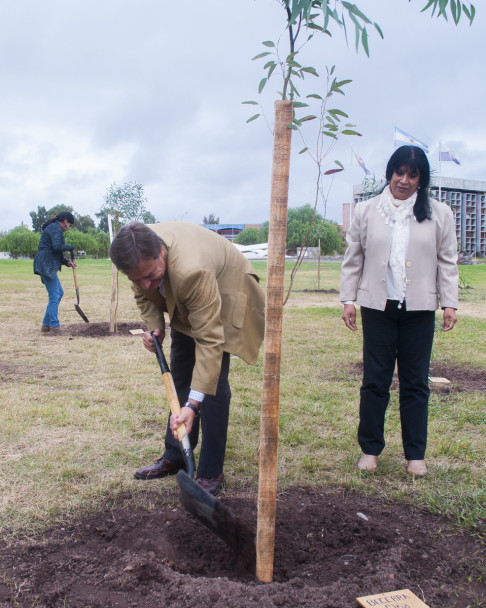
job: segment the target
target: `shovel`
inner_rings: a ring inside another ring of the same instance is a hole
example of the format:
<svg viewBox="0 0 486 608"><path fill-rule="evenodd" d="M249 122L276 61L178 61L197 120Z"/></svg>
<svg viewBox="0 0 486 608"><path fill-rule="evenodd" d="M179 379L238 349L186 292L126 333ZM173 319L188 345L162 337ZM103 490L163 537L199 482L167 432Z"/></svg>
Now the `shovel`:
<svg viewBox="0 0 486 608"><path fill-rule="evenodd" d="M183 423L177 430L180 445L186 465L187 472L181 469L176 476L181 492L180 500L185 509L232 548L248 567L254 568L256 560L256 547L255 543L256 533L247 523L235 516L232 511L218 502L216 498L197 484L194 480L195 465L194 456ZM178 415L180 411L180 404L176 392L172 377L159 341L152 333L156 353L170 405L171 412Z"/></svg>
<svg viewBox="0 0 486 608"><path fill-rule="evenodd" d="M152 337L155 347L156 356L162 373L162 377L169 402L171 413L179 415L181 410L172 376L161 346L156 336L151 332ZM180 447L188 473L188 477L191 481L195 471L195 461L194 456L184 424L181 424L177 430Z"/></svg>
<svg viewBox="0 0 486 608"><path fill-rule="evenodd" d="M90 323L87 317L83 311L81 309L79 305L79 291L78 287L75 267L73 266L72 268L73 272L77 302L74 306L75 309L82 318L86 323ZM71 251L71 260L74 261L74 253L75 252Z"/></svg>

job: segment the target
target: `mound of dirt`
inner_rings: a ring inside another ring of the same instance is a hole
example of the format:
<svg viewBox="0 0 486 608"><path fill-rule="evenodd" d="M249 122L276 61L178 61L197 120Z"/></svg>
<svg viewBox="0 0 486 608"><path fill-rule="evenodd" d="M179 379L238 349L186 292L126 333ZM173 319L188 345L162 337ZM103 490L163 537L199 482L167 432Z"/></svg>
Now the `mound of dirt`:
<svg viewBox="0 0 486 608"><path fill-rule="evenodd" d="M143 331L147 331L146 325L142 322L134 323L124 322L116 324L115 332L110 332L110 324L107 322L100 322L96 323L86 323L74 324L63 326L63 334L74 337L89 337L93 338L110 337L131 336L130 330L135 330L142 329Z"/></svg>
<svg viewBox="0 0 486 608"><path fill-rule="evenodd" d="M0 544L0 607L6 607L133 608L188 608L205 606L219 608L268 608L272 607L349 608L356 605L355 599L363 595L409 589L432 608L454 608L485 605L484 568L484 545L479 540L440 516L401 504L342 490L316 490L294 487L278 496L274 570L274 582L265 584L254 581L254 572L216 536L191 516L177 503L173 479L146 490L153 506L150 510L134 506L129 495L120 506L88 516L34 538L30 537L15 544ZM254 492L227 490L218 500L253 526L256 520L256 497Z"/></svg>

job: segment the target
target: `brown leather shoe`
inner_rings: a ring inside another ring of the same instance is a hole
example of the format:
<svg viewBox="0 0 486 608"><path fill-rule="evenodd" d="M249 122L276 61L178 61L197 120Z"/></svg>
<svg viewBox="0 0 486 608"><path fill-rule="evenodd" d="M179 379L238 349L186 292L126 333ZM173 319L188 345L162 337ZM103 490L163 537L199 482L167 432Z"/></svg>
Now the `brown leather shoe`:
<svg viewBox="0 0 486 608"><path fill-rule="evenodd" d="M148 480L158 478L162 478L167 476L174 475L181 469L185 468L183 464L173 463L163 457L154 463L154 464L139 470L134 473L134 478L142 480Z"/></svg>
<svg viewBox="0 0 486 608"><path fill-rule="evenodd" d="M41 328L41 333L49 333L51 328L47 325L42 325Z"/></svg>
<svg viewBox="0 0 486 608"><path fill-rule="evenodd" d="M224 474L222 474L217 477L209 478L196 478L195 483L197 484L206 491L214 496L216 496L219 492L224 486Z"/></svg>

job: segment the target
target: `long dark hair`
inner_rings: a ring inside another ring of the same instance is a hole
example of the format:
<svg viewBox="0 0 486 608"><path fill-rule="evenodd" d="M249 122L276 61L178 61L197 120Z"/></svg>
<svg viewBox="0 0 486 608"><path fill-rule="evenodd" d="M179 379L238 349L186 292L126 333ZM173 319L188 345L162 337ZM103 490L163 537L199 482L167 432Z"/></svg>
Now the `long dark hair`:
<svg viewBox="0 0 486 608"><path fill-rule="evenodd" d="M75 221L73 214L67 211L63 211L58 214L53 218L47 221L41 226L41 230L43 230L49 225L57 221L57 222L61 222L65 220L66 220L72 225L74 225Z"/></svg>
<svg viewBox="0 0 486 608"><path fill-rule="evenodd" d="M160 250L161 246L164 242L151 228L140 222L133 222L120 229L111 244L109 254L112 261L120 272L127 274L136 269L142 259L158 259L160 256Z"/></svg>
<svg viewBox="0 0 486 608"><path fill-rule="evenodd" d="M418 222L431 218L431 209L428 197L428 192L430 180L430 166L426 154L421 148L416 146L406 145L398 148L392 155L387 163L386 172L386 179L389 184L394 172L404 165L419 172L419 186L417 194L417 198L413 208L414 214Z"/></svg>

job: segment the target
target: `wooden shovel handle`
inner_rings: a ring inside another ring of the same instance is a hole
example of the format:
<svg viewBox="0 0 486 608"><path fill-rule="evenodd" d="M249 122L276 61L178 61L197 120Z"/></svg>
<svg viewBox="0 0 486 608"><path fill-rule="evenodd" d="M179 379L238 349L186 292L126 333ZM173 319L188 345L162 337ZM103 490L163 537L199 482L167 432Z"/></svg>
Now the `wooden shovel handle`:
<svg viewBox="0 0 486 608"><path fill-rule="evenodd" d="M162 377L167 396L172 414L180 415L181 409L179 401L171 373L161 346L157 338L152 332L152 337L155 347L157 359L162 372ZM179 441L183 441L182 440L186 434L185 424L181 424L177 430Z"/></svg>

